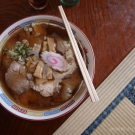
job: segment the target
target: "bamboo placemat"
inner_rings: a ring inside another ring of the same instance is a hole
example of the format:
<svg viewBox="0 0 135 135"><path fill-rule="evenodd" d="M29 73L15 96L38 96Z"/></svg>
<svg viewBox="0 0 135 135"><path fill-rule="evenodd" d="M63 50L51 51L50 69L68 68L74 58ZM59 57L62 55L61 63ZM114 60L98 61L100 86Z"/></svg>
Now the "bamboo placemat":
<svg viewBox="0 0 135 135"><path fill-rule="evenodd" d="M86 99L86 101L68 118L57 130L53 135L87 135L91 134L96 135L110 135L108 134L115 135L121 135L119 134L125 135L129 134L134 135L135 133L135 47L126 57L116 68L104 81L96 90L100 99L99 102L93 103L91 102L90 98Z"/></svg>

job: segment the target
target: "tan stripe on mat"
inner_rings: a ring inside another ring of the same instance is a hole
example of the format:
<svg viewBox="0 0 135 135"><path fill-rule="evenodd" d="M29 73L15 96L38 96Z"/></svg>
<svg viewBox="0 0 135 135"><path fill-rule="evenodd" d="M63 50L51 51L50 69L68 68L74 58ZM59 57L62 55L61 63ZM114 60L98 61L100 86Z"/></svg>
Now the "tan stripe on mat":
<svg viewBox="0 0 135 135"><path fill-rule="evenodd" d="M100 102L92 103L90 99L89 97L72 115L61 125L61 127L52 135L79 135L96 119L100 114L115 98L124 88L133 78L135 75L135 47L130 53L117 67L105 80L97 89L97 92L100 100L98 101Z"/></svg>
<svg viewBox="0 0 135 135"><path fill-rule="evenodd" d="M124 98L121 102L111 113L97 128L91 135L103 135L101 134L106 135L134 135L135 131L135 107L131 102L131 101L126 98Z"/></svg>

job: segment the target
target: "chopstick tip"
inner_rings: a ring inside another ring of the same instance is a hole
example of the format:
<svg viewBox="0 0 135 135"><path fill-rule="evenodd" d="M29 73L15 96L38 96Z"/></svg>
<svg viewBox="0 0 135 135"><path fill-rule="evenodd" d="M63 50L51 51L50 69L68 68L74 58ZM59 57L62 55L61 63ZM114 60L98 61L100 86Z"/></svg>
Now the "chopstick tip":
<svg viewBox="0 0 135 135"><path fill-rule="evenodd" d="M58 6L59 8L63 6L61 5Z"/></svg>

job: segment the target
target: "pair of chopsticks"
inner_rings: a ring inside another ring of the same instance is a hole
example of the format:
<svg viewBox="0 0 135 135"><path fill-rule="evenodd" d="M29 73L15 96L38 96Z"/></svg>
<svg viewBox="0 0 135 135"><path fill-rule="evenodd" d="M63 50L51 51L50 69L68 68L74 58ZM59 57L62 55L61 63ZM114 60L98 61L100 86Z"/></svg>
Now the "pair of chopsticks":
<svg viewBox="0 0 135 135"><path fill-rule="evenodd" d="M92 102L95 102L99 100L98 96L94 87L90 76L85 64L83 59L82 57L76 41L71 29L71 28L68 21L63 9L62 6L58 6L59 9L64 23L69 37L74 51L75 55L81 71L83 77L89 93L91 98Z"/></svg>

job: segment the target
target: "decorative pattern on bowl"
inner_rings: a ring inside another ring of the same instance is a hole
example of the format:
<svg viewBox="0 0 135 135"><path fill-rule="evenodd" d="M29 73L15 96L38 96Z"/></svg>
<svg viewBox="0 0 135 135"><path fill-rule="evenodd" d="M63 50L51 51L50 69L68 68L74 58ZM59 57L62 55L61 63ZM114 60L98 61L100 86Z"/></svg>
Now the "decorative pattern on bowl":
<svg viewBox="0 0 135 135"><path fill-rule="evenodd" d="M0 102L7 110L16 115L20 117L32 120L46 120L56 118L61 116L67 113L72 110L76 107L82 102L85 97L87 93L87 89L85 88L85 84L82 84L77 93L68 101L64 104L56 108L50 109L52 110L36 111L24 108L18 105L9 99L8 96L5 95L1 87L0 88ZM1 51L3 46L10 36L20 29L30 24L34 23L38 23L42 22L51 24L59 26L65 28L65 27L61 19L57 17L46 15L47 16L40 15L38 16L34 16L26 18L17 22L9 27L1 34L0 41L0 51ZM74 34L79 40L82 43L85 55L86 55L86 61L88 69L89 72L92 79L93 79L94 75L95 61L94 55L90 42L80 29L73 24L71 23L70 22L72 30Z"/></svg>

